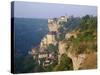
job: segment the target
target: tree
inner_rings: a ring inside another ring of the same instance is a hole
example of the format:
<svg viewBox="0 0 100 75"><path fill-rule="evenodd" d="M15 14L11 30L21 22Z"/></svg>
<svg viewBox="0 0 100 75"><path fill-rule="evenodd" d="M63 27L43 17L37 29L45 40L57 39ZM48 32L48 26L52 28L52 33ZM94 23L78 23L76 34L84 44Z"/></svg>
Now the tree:
<svg viewBox="0 0 100 75"><path fill-rule="evenodd" d="M58 50L58 46L57 45L49 44L49 46L47 48L48 51L51 52L57 52Z"/></svg>
<svg viewBox="0 0 100 75"><path fill-rule="evenodd" d="M54 71L60 71L73 70L73 66L72 61L66 54L62 54L60 60L60 64L57 65L54 69Z"/></svg>

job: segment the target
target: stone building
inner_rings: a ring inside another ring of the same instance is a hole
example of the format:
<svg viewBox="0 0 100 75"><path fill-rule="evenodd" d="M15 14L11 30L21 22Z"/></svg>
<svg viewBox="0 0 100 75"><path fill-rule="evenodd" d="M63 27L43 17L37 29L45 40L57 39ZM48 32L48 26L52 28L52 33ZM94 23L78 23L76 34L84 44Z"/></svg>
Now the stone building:
<svg viewBox="0 0 100 75"><path fill-rule="evenodd" d="M62 16L58 18L58 23L63 22L67 22L67 18L68 20L67 16Z"/></svg>

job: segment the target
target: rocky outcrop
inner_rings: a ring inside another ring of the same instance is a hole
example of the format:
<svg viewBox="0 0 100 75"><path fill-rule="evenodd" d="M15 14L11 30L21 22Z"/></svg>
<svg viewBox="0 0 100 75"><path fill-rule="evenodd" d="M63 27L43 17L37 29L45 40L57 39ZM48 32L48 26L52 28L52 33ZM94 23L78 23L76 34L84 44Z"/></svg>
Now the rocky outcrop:
<svg viewBox="0 0 100 75"><path fill-rule="evenodd" d="M58 47L59 48L59 54L58 57L59 57L58 61L59 60L59 63L60 63L60 58L62 54L66 54L68 57L71 58L72 62L73 62L73 68L74 70L78 70L78 69L95 69L97 67L97 55L96 52L90 53L88 55L87 53L81 53L81 54L74 54L74 52L71 50L74 49L73 46L71 44L70 45L68 44L69 42L68 41L60 41ZM74 38L76 38L75 36ZM76 36L76 35L75 35Z"/></svg>
<svg viewBox="0 0 100 75"><path fill-rule="evenodd" d="M97 53L95 51L94 53L86 54L86 56L85 60L82 60L84 61L80 64L80 68L78 69L96 69L97 67Z"/></svg>
<svg viewBox="0 0 100 75"><path fill-rule="evenodd" d="M77 38L77 36L76 32L70 32L65 35L65 39L67 39L67 40L72 37L75 38Z"/></svg>
<svg viewBox="0 0 100 75"><path fill-rule="evenodd" d="M66 43L64 43L61 41L60 41L58 46L59 50L59 54L61 55L65 53L66 53Z"/></svg>
<svg viewBox="0 0 100 75"><path fill-rule="evenodd" d="M58 23L63 22L67 22L67 17L66 16L62 16L58 18L48 19L48 29L49 29L47 34L45 35L41 41L40 46L40 48L45 48L50 44L55 44L53 45L57 44L56 37L60 36L59 35L59 31L57 30L62 26Z"/></svg>
<svg viewBox="0 0 100 75"><path fill-rule="evenodd" d="M63 43L61 40L58 44L59 53L58 58L58 64L60 64L60 61L61 55L66 53L66 43Z"/></svg>
<svg viewBox="0 0 100 75"><path fill-rule="evenodd" d="M72 60L73 64L73 68L74 70L78 70L83 62L86 58L86 54L80 54L76 56L72 55L71 53L67 53L68 57L70 57Z"/></svg>
<svg viewBox="0 0 100 75"><path fill-rule="evenodd" d="M45 36L41 41L40 46L40 48L46 48L49 44L53 44L56 45L57 43L56 38L55 40L56 34L55 32L55 34L49 33L46 35Z"/></svg>
<svg viewBox="0 0 100 75"><path fill-rule="evenodd" d="M48 19L48 24L49 32L58 32L59 24L58 26L57 22L51 19Z"/></svg>
<svg viewBox="0 0 100 75"><path fill-rule="evenodd" d="M71 57L71 59L73 63L73 68L74 70L78 70L83 62L86 58L86 54L83 54L75 55L69 51L66 50L67 46L67 44L63 42L59 42L59 48L58 46L59 50L59 53L58 58L59 56L58 61L59 59L59 65L60 63L60 58L62 54L66 54L70 59ZM69 48L70 50L72 46L70 46Z"/></svg>

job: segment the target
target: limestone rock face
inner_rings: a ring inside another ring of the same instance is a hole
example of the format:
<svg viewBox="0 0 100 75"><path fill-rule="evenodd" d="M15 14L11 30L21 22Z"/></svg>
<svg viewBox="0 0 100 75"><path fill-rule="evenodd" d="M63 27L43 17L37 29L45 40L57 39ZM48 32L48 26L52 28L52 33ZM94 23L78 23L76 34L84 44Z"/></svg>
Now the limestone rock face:
<svg viewBox="0 0 100 75"><path fill-rule="evenodd" d="M60 55L66 53L66 43L63 43L62 41L60 42L59 43L59 47L58 45L59 51L59 53Z"/></svg>
<svg viewBox="0 0 100 75"><path fill-rule="evenodd" d="M73 63L73 68L74 70L78 70L80 67L80 66L85 59L86 58L86 54L80 54L76 56L71 55L67 55L72 59Z"/></svg>
<svg viewBox="0 0 100 75"><path fill-rule="evenodd" d="M66 38L67 40L72 37L75 38L77 38L77 34L74 32L69 32L71 33L67 33L65 36L65 40Z"/></svg>
<svg viewBox="0 0 100 75"><path fill-rule="evenodd" d="M84 53L75 55L69 51L66 51L67 45L67 43L65 43L61 41L61 43L60 41L58 46L60 47L58 47L59 49L58 62L59 60L58 64L59 62L60 64L60 58L62 54L66 54L70 59L71 57L71 59L73 63L73 68L74 70L83 69L94 69L98 67L96 66L97 64L96 60L97 62L97 54L95 53L86 54ZM71 45L68 50L71 50L71 46L72 47Z"/></svg>
<svg viewBox="0 0 100 75"><path fill-rule="evenodd" d="M48 19L48 28L49 30L47 35L44 35L46 36L42 39L40 44L40 48L45 48L50 44L54 44L55 45L57 43L56 38L58 31L59 25L56 23L58 22L52 19Z"/></svg>
<svg viewBox="0 0 100 75"><path fill-rule="evenodd" d="M55 38L56 35L51 34L47 34L41 41L40 46L40 48L45 48L50 44L54 44L54 46L57 42Z"/></svg>
<svg viewBox="0 0 100 75"><path fill-rule="evenodd" d="M58 30L59 26L58 26L57 22L56 22L53 20L48 19L48 24L49 32L58 32Z"/></svg>
<svg viewBox="0 0 100 75"><path fill-rule="evenodd" d="M59 54L58 59L60 64L60 58L62 54L66 54L68 57L72 59L73 64L73 68L74 70L78 70L80 67L80 66L85 59L86 58L86 54L80 54L76 56L71 53L66 51L66 47L67 47L66 43L60 42L59 43ZM69 47L69 49L70 49L70 48Z"/></svg>
<svg viewBox="0 0 100 75"><path fill-rule="evenodd" d="M66 43L63 43L61 40L58 44L59 53L58 58L58 64L60 64L60 61L61 55L66 53Z"/></svg>

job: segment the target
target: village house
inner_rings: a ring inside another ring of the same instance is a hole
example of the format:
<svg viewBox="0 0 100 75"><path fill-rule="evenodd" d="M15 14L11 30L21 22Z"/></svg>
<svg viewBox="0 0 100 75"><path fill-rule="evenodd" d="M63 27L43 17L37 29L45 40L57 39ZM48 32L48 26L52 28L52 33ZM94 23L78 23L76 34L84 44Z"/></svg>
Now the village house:
<svg viewBox="0 0 100 75"><path fill-rule="evenodd" d="M46 66L47 66L53 63L54 61L52 60L55 60L54 53L53 52L49 52L43 49L40 49L39 52L36 52L36 49L34 48L33 47L31 53L29 50L29 55L30 53L35 61L36 59L36 61L39 65Z"/></svg>
<svg viewBox="0 0 100 75"><path fill-rule="evenodd" d="M54 63L56 59L57 60L59 59L57 58L56 58L55 53L51 52L49 52L46 50L47 48L50 44L57 45L58 42L57 42L56 38L59 37L59 31L58 30L61 25L58 24L61 22L67 22L67 17L66 16L62 16L58 18L48 19L48 27L49 31L48 32L43 38L40 43L39 50L38 52L35 48L31 48L33 49L28 53L32 55L34 60L36 60L38 64L43 66L47 66Z"/></svg>

